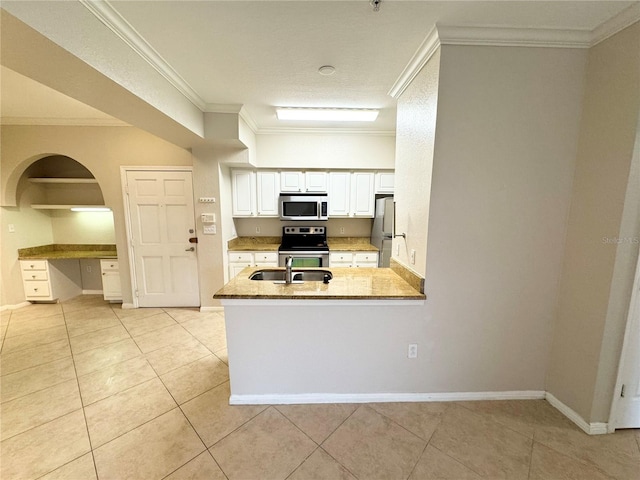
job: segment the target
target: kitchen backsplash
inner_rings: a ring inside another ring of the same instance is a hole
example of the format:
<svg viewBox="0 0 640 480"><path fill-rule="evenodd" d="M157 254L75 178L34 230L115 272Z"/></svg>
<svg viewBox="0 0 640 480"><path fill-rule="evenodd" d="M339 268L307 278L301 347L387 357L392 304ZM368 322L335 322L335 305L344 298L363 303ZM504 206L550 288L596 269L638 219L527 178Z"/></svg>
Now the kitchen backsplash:
<svg viewBox="0 0 640 480"><path fill-rule="evenodd" d="M282 235L282 227L289 225L298 225L302 226L307 225L323 225L327 227L327 237L370 237L373 220L368 218L361 219L345 218L330 219L325 222L291 222L281 221L276 218L235 218L234 220L237 236L242 237L278 237Z"/></svg>

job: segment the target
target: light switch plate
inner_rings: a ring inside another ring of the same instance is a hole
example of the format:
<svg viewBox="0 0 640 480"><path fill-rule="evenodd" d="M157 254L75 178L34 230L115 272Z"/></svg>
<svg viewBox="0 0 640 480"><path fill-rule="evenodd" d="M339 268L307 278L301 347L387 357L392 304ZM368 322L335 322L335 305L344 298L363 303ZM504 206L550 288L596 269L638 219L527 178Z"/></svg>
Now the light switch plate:
<svg viewBox="0 0 640 480"><path fill-rule="evenodd" d="M205 234L214 235L218 232L217 231L216 225L205 225L203 228L203 233Z"/></svg>

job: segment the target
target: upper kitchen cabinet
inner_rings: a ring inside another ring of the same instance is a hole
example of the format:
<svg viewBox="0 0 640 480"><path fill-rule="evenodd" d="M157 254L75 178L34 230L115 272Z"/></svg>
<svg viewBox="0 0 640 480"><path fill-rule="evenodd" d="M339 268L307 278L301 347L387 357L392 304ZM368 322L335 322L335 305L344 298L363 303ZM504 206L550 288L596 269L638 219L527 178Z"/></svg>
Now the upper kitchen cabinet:
<svg viewBox="0 0 640 480"><path fill-rule="evenodd" d="M231 174L232 178L232 215L235 217L248 217L255 216L257 211L256 204L256 180L254 171L244 170L232 170Z"/></svg>
<svg viewBox="0 0 640 480"><path fill-rule="evenodd" d="M257 172L257 211L259 216L278 216L279 212L278 201L280 189L280 175L276 172L267 171L269 172Z"/></svg>
<svg viewBox="0 0 640 480"><path fill-rule="evenodd" d="M377 172L375 176L375 194L394 194L394 172Z"/></svg>
<svg viewBox="0 0 640 480"><path fill-rule="evenodd" d="M278 217L278 199L280 188L280 177L277 171L267 171L255 172L248 170L232 170L232 213L233 217L252 217L256 216L273 217Z"/></svg>
<svg viewBox="0 0 640 480"><path fill-rule="evenodd" d="M374 172L336 172L329 172L329 217L356 217L373 218L375 211Z"/></svg>
<svg viewBox="0 0 640 480"><path fill-rule="evenodd" d="M282 171L280 174L280 191L284 193L322 193L327 192L327 173L319 171L309 171L305 172L299 171Z"/></svg>

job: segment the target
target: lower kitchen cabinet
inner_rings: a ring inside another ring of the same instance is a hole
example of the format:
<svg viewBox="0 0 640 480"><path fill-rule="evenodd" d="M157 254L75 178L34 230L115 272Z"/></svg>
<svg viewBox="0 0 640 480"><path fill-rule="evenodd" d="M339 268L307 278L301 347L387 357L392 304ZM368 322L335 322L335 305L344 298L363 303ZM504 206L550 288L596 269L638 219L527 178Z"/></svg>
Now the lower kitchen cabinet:
<svg viewBox="0 0 640 480"><path fill-rule="evenodd" d="M257 251L255 252L228 252L229 268L229 279L233 278L241 271L245 268L254 266L263 267L278 267L278 252L271 252Z"/></svg>
<svg viewBox="0 0 640 480"><path fill-rule="evenodd" d="M121 280L120 282L119 265L117 259L101 259L100 262L102 278L103 294L104 300L113 301L122 301Z"/></svg>
<svg viewBox="0 0 640 480"><path fill-rule="evenodd" d="M55 300L53 289L51 283L51 276L49 270L49 264L47 260L20 260L21 272L26 301L51 301Z"/></svg>
<svg viewBox="0 0 640 480"><path fill-rule="evenodd" d="M353 252L347 251L330 252L329 267L349 267L372 268L378 268L378 252L363 252L357 251Z"/></svg>

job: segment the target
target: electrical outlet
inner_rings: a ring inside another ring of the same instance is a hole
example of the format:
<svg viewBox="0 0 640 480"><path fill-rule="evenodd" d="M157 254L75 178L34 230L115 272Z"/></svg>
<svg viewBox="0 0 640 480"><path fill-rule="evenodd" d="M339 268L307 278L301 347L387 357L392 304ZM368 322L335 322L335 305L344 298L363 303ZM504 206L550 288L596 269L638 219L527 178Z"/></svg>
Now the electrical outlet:
<svg viewBox="0 0 640 480"><path fill-rule="evenodd" d="M411 249L410 254L410 260L411 264L415 264L416 258L416 253L415 249Z"/></svg>
<svg viewBox="0 0 640 480"><path fill-rule="evenodd" d="M8 224L8 229L9 233L15 233L15 228L14 224Z"/></svg>
<svg viewBox="0 0 640 480"><path fill-rule="evenodd" d="M261 232L261 228L258 226L256 226L256 234L260 234Z"/></svg>
<svg viewBox="0 0 640 480"><path fill-rule="evenodd" d="M418 356L418 345L416 344L409 344L408 347L408 355L407 353L408 358L413 359L417 358Z"/></svg>
<svg viewBox="0 0 640 480"><path fill-rule="evenodd" d="M340 227L340 234L344 234L345 233L345 229L344 227Z"/></svg>
<svg viewBox="0 0 640 480"><path fill-rule="evenodd" d="M86 266L86 269L87 273L91 273L92 271L92 267L90 266Z"/></svg>

